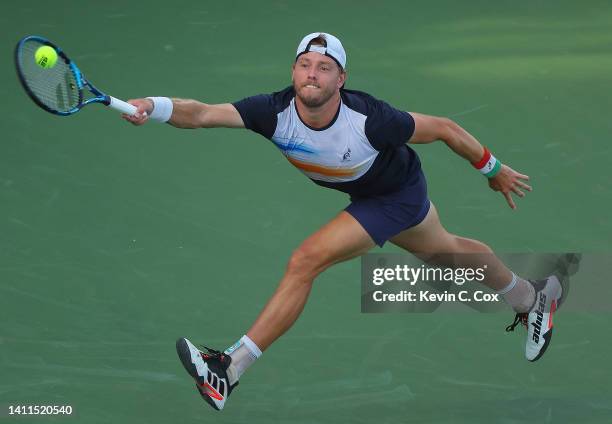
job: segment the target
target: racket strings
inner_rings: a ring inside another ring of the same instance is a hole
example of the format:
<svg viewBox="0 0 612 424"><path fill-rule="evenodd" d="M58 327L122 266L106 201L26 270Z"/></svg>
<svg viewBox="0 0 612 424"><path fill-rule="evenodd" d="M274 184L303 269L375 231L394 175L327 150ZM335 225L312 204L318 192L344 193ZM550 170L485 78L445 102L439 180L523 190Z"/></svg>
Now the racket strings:
<svg viewBox="0 0 612 424"><path fill-rule="evenodd" d="M18 54L18 59L21 72L26 84L33 95L42 103L47 107L59 112L66 112L76 107L80 101L80 91L78 87L76 78L71 68L60 55L55 65L50 68L42 68L36 62L35 57L35 53L38 48L45 45L38 41L31 40L24 43Z"/></svg>

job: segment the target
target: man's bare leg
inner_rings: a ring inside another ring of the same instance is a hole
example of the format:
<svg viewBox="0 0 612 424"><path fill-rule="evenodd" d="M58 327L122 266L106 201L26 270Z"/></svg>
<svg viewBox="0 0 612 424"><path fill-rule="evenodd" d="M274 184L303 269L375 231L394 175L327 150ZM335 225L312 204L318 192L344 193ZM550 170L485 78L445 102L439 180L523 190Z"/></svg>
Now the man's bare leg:
<svg viewBox="0 0 612 424"><path fill-rule="evenodd" d="M285 274L273 295L247 333L248 337L263 351L290 328L297 319L304 307L316 276L333 264L362 255L376 245L360 224L347 212L343 211L335 218L305 240L293 253L288 263Z"/></svg>
<svg viewBox="0 0 612 424"><path fill-rule="evenodd" d="M460 267L481 267L487 264L487 279L482 283L495 290L500 290L507 286L513 277L512 273L495 255L489 246L479 241L458 236L450 233L441 225L436 208L432 203L429 213L423 221L416 226L404 231L390 239L392 243L414 254L425 261L432 264Z"/></svg>
<svg viewBox="0 0 612 424"><path fill-rule="evenodd" d="M553 275L538 282L537 292L531 283L515 275L498 259L487 245L478 241L461 237L448 233L441 225L433 203L429 214L420 224L401 233L394 237L390 241L414 254L427 262L446 266L475 268L487 265L486 279L483 283L501 294L517 313L515 320L508 328L511 332L520 322L528 330L525 348L525 356L530 361L536 361L544 354L551 340L553 324L552 318L562 294L562 287L557 277ZM539 300L536 304L536 294Z"/></svg>
<svg viewBox="0 0 612 424"><path fill-rule="evenodd" d="M290 328L302 312L316 276L333 264L361 255L373 247L375 243L359 223L348 212L344 211L304 241L293 253L289 261L285 274L276 290L249 331L237 342L223 352L208 349L208 353L202 352L186 338L178 338L177 343L177 353L188 373L195 379L198 389L204 400L217 410L223 409L227 398L244 372L273 342Z"/></svg>

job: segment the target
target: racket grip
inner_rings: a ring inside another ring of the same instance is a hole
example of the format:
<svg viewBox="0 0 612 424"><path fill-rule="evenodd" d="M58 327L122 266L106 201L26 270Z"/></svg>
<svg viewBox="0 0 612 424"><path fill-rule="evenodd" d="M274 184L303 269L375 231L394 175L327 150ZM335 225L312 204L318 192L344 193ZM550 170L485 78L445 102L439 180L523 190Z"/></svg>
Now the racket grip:
<svg viewBox="0 0 612 424"><path fill-rule="evenodd" d="M137 111L137 107L134 106L128 103L118 99L111 96L109 96L110 102L108 106L120 112L130 115L134 115Z"/></svg>

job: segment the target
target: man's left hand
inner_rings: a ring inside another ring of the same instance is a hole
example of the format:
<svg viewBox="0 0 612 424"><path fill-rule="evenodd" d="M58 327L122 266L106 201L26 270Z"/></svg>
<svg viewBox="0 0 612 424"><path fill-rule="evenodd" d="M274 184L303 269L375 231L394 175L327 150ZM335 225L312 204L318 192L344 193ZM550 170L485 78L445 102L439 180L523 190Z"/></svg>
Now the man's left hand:
<svg viewBox="0 0 612 424"><path fill-rule="evenodd" d="M520 197L524 197L525 193L521 189L532 191L532 187L524 182L529 180L529 176L517 172L508 166L502 164L501 170L497 174L495 177L489 179L489 187L495 191L500 191L504 196L508 204L512 209L516 209L516 206L511 196L511 192L513 192Z"/></svg>

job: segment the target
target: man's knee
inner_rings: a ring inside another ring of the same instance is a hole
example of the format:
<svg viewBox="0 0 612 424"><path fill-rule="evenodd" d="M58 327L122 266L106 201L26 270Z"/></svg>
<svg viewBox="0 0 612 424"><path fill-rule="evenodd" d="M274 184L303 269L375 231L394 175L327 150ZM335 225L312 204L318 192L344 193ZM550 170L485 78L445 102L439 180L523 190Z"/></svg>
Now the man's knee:
<svg viewBox="0 0 612 424"><path fill-rule="evenodd" d="M455 239L455 243L457 247L457 253L468 253L489 254L493 253L492 249L484 243L477 240L467 238L454 235Z"/></svg>
<svg viewBox="0 0 612 424"><path fill-rule="evenodd" d="M419 243L416 249L409 249L410 252L423 261L429 263L437 263L451 255L452 255L461 251L462 238L446 231L442 231L429 239L427 243Z"/></svg>
<svg viewBox="0 0 612 424"><path fill-rule="evenodd" d="M491 248L487 245L477 240L470 239L452 234L448 232L446 241L425 252L415 252L414 254L424 262L430 265L443 266L460 266L469 263L487 263L486 260L489 256L494 254Z"/></svg>
<svg viewBox="0 0 612 424"><path fill-rule="evenodd" d="M287 266L287 273L310 281L327 267L325 249L309 244L303 244L293 252Z"/></svg>

